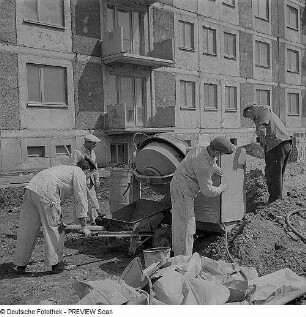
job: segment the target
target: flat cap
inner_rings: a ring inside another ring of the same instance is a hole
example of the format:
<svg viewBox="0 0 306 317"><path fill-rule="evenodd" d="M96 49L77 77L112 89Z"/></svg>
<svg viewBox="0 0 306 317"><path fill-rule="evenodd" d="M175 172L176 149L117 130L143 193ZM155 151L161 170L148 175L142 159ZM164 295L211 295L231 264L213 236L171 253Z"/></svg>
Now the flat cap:
<svg viewBox="0 0 306 317"><path fill-rule="evenodd" d="M210 148L214 151L218 151L225 154L230 154L234 152L235 148L235 147L228 138L220 136L213 139L210 143Z"/></svg>
<svg viewBox="0 0 306 317"><path fill-rule="evenodd" d="M85 136L84 139L85 141L96 142L94 143L100 142L100 139L93 135L93 134L89 134Z"/></svg>

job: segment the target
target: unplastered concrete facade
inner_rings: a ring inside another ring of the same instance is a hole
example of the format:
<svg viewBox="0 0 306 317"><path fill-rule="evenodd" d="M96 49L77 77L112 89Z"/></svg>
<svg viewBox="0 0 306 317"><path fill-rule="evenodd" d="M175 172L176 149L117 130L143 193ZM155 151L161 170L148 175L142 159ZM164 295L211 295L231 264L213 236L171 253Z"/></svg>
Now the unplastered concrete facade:
<svg viewBox="0 0 306 317"><path fill-rule="evenodd" d="M92 132L102 139L96 150L99 165L132 163L136 145L146 137L135 132L146 134L167 133L185 140L191 145L206 141L219 134L226 134L239 146L254 140L254 130L251 122L242 117L243 107L249 102L256 101L259 90L267 93L270 104L295 138L299 157L305 158L306 134L305 71L304 60L306 39L305 2L296 0L259 0L266 3L266 18L258 16L258 0L239 0L230 1L216 0L130 0L63 0L62 14L64 22L60 26L26 18L23 0L2 0L0 4L0 137L1 146L0 172L43 169L59 164L70 164L69 154L82 145L84 134ZM30 83L27 70L29 64L43 65L65 69L65 83L66 105L30 104L28 93ZM268 67L258 67L256 46L258 42L269 46ZM203 30L209 29L215 34L213 55L205 52ZM205 84L216 86L215 107L207 107ZM192 96L186 93L192 102L192 107L185 107L183 103L182 83L192 83ZM227 87L234 87L236 92L234 109L228 109L226 102L226 91ZM235 39L235 56L228 56L224 43L228 34ZM288 112L288 94L298 95L298 110L293 114ZM182 26L192 29L189 40L193 47L182 47ZM298 64L297 71L290 71L288 52L295 52ZM292 28L290 12L298 12L298 28ZM39 5L47 4L38 0Z"/></svg>

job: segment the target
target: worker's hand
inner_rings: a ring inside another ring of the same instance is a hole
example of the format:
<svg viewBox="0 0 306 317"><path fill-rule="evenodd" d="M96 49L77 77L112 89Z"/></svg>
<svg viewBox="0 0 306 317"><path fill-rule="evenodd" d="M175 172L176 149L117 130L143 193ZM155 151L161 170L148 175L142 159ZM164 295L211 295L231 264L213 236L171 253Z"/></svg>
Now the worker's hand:
<svg viewBox="0 0 306 317"><path fill-rule="evenodd" d="M223 172L221 168L217 166L214 168L214 174L222 177L223 176Z"/></svg>
<svg viewBox="0 0 306 317"><path fill-rule="evenodd" d="M220 184L219 189L220 187L221 192L225 192L228 188L229 187L225 184Z"/></svg>
<svg viewBox="0 0 306 317"><path fill-rule="evenodd" d="M81 228L81 230L84 234L85 237L88 237L92 234L91 233L90 229L89 229L85 226Z"/></svg>

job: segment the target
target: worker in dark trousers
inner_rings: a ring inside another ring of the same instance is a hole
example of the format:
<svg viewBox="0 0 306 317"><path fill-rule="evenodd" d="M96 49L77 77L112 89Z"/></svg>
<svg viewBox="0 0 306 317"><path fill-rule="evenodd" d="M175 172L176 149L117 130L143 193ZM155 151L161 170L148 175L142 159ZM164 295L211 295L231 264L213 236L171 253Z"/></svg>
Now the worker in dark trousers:
<svg viewBox="0 0 306 317"><path fill-rule="evenodd" d="M243 116L254 121L256 128L256 133L259 138L260 145L263 147L265 154L265 174L269 195L268 203L271 203L278 199L283 199L283 178L286 167L292 148L292 140L280 118L273 112L270 106L264 105L258 105L257 103L253 103L245 108L243 112Z"/></svg>

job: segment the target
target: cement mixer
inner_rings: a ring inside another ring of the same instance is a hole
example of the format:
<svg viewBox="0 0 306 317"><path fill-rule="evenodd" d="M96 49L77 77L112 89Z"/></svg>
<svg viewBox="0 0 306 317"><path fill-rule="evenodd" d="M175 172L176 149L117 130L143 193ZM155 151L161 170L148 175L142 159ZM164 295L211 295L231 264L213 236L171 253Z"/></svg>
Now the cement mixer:
<svg viewBox="0 0 306 317"><path fill-rule="evenodd" d="M149 185L154 191L163 195L165 199L158 201L153 201L140 198L117 210L112 213L112 219L101 218L97 224L103 226L114 233L130 233L134 240L131 240L130 253L134 253L138 245L150 238L154 247L166 247L171 246L171 218L170 183L173 175L180 162L184 159L188 150L188 145L183 141L173 138L161 136L156 136L152 137L148 137L140 146L136 154L135 161L135 168L133 171L133 179L129 184L133 184L135 179L142 185ZM243 219L245 215L245 172L246 154L245 149L241 147L237 147L235 153L221 157L218 163L221 167L223 171L223 182L229 185L228 190L220 196L214 197L206 197L200 193L195 199L195 213L197 226L197 230L224 232L226 228L230 229L237 221ZM219 176L213 176L213 185L218 186L221 180Z"/></svg>

